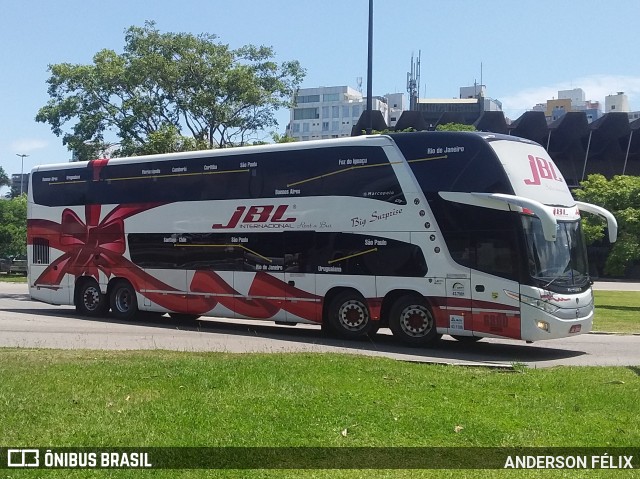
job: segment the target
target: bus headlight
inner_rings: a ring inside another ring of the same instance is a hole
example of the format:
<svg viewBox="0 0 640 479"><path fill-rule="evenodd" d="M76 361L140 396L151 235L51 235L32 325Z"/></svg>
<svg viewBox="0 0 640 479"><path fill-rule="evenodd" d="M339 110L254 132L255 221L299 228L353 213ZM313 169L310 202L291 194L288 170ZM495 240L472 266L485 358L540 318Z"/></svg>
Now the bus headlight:
<svg viewBox="0 0 640 479"><path fill-rule="evenodd" d="M552 304L546 301L536 298L528 297L530 296L521 295L520 300L524 303L551 314L555 313L559 308L559 307Z"/></svg>
<svg viewBox="0 0 640 479"><path fill-rule="evenodd" d="M548 332L549 332L549 323L548 323L545 321L539 321L541 320L537 321L537 327L542 330Z"/></svg>

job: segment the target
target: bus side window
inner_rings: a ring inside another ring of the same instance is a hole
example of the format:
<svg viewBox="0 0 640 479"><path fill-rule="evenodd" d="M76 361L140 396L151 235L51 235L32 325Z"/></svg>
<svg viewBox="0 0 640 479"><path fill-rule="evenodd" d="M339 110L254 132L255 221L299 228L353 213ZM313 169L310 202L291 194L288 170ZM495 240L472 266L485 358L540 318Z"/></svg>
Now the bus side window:
<svg viewBox="0 0 640 479"><path fill-rule="evenodd" d="M252 198L259 198L263 197L264 185L264 179L263 170L258 167L254 168L251 168L249 172L249 185L248 183L249 196Z"/></svg>

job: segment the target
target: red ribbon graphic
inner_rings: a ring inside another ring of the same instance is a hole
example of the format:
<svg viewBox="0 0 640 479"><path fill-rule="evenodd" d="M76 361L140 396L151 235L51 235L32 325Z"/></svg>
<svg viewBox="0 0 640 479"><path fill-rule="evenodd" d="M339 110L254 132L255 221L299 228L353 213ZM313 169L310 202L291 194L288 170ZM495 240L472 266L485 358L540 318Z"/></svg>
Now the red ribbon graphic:
<svg viewBox="0 0 640 479"><path fill-rule="evenodd" d="M271 318L282 309L302 318L320 322L320 304L319 297L296 288L264 272L256 272L247 297L242 296L213 271L196 271L190 286L191 292L201 294L189 294L178 290L164 283L146 272L123 256L126 249L124 223L125 219L161 205L161 202L135 205L118 205L100 221L101 205L85 205L85 222L72 209L64 209L60 224L49 220L34 219L28 220L28 243L33 244L35 238L47 238L52 248L62 251L62 255L50 264L34 282L35 286L58 289L66 273L77 277L90 276L98 280L100 270L109 278L113 276L127 278L136 290L155 303L169 310L199 314L207 313L220 304L242 316L263 319Z"/></svg>

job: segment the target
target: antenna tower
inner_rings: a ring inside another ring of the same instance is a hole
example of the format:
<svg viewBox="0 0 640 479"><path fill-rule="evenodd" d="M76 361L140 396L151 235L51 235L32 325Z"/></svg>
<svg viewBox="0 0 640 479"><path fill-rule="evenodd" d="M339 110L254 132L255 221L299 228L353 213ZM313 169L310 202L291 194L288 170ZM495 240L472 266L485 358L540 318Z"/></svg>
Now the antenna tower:
<svg viewBox="0 0 640 479"><path fill-rule="evenodd" d="M419 50L418 56L414 61L414 57L412 53L411 60L411 71L407 73L407 90L409 94L409 102L410 110L417 110L417 105L419 96L420 86L420 67L421 51Z"/></svg>

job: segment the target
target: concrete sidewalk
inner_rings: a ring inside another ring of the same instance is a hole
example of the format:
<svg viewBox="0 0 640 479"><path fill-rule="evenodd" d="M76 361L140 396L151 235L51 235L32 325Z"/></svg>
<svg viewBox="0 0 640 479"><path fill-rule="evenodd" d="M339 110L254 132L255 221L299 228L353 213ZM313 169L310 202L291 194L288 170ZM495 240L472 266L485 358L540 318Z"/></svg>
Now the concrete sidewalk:
<svg viewBox="0 0 640 479"><path fill-rule="evenodd" d="M640 283L636 282L616 281L596 281L593 285L593 290L610 291L640 291Z"/></svg>

